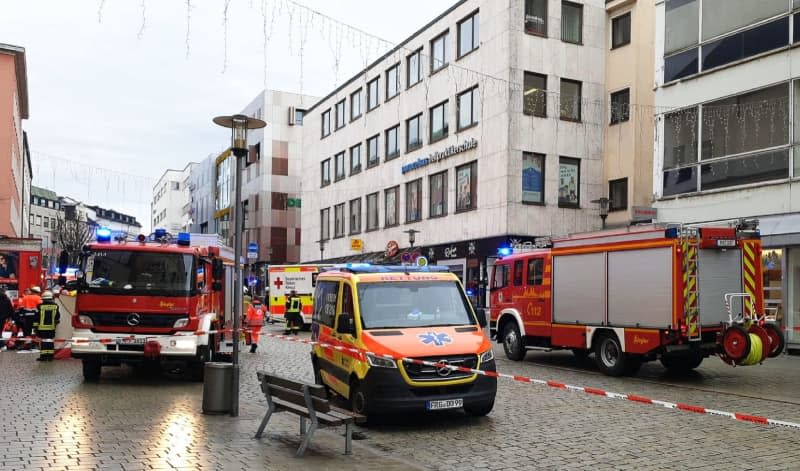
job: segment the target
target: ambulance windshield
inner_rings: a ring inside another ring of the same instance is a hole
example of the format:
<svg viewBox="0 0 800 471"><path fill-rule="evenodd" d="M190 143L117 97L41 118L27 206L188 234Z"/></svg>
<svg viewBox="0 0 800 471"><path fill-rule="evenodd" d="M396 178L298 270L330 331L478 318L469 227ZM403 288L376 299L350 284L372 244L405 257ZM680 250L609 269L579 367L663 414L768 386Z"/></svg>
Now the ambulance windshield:
<svg viewBox="0 0 800 471"><path fill-rule="evenodd" d="M193 256L186 254L148 252L120 250L94 251L88 258L85 265L86 281L89 291L93 293L132 295L184 296L189 295L193 285Z"/></svg>
<svg viewBox="0 0 800 471"><path fill-rule="evenodd" d="M472 315L467 300L455 281L414 281L402 282L359 283L358 288L359 305L363 329L402 328L444 326L475 325L476 321Z"/></svg>

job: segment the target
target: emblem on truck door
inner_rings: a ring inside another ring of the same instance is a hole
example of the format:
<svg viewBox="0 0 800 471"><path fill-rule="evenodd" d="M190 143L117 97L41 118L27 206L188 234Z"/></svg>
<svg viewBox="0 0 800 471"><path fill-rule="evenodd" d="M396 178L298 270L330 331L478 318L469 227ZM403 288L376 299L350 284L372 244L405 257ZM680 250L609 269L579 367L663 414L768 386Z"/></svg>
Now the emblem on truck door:
<svg viewBox="0 0 800 471"><path fill-rule="evenodd" d="M423 344L432 344L437 347L439 347L452 342L452 340L447 333L426 332L426 333L418 334L418 337Z"/></svg>

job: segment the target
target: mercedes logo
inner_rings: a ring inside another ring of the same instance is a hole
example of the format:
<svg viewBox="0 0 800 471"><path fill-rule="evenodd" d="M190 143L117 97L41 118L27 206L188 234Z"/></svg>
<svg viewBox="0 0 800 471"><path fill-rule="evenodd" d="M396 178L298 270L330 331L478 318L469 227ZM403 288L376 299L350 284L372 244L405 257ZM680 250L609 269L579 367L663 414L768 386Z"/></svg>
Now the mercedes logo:
<svg viewBox="0 0 800 471"><path fill-rule="evenodd" d="M140 315L137 313L132 313L127 316L127 324L131 326L138 326L140 323Z"/></svg>
<svg viewBox="0 0 800 471"><path fill-rule="evenodd" d="M436 371L438 375L442 377L446 377L449 376L452 371L448 366L449 366L449 362L446 360L441 360L437 362L437 364Z"/></svg>

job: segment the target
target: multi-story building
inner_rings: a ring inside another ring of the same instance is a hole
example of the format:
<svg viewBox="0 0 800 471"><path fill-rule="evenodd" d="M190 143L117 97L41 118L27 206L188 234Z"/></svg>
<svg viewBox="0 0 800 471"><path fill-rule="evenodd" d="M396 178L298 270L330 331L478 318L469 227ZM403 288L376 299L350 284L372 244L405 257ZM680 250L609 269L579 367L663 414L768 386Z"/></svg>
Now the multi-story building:
<svg viewBox="0 0 800 471"><path fill-rule="evenodd" d="M119 236L127 238L133 238L141 234L142 227L135 217L111 209L107 209L94 205L86 206L88 222L94 229L103 227L111 230L113 238Z"/></svg>
<svg viewBox="0 0 800 471"><path fill-rule="evenodd" d="M163 228L174 234L181 232L188 231L191 224L189 183L192 170L197 164L191 161L181 170L167 169L153 188L153 198L151 204L151 224L152 229Z"/></svg>
<svg viewBox="0 0 800 471"><path fill-rule="evenodd" d="M535 236L562 235L601 227L596 200L605 194L602 158L607 115L604 62L607 43L605 2L598 0L576 2L556 0L464 0L457 3L309 109L304 120L302 187L305 194L316 192L316 198L305 198L302 205L303 236L301 255L302 260L379 259L384 252L395 261L408 245L434 263L449 265L472 289L484 281L500 246L533 244ZM407 234L416 230L414 246Z"/></svg>
<svg viewBox="0 0 800 471"><path fill-rule="evenodd" d="M33 186L31 189L28 231L30 237L42 239L43 261L43 267L49 267L54 266L58 248L57 245L58 240L56 232L59 220L63 220L63 212L61 211L60 200L56 193L50 190Z"/></svg>
<svg viewBox="0 0 800 471"><path fill-rule="evenodd" d="M632 222L653 219L652 202L652 173L654 84L654 70L653 66L655 9L654 2L642 0L608 0L605 5L607 15L606 32L606 55L605 76L606 96L609 106L605 130L603 170L609 206L607 222L609 226L628 225Z"/></svg>
<svg viewBox="0 0 800 471"><path fill-rule="evenodd" d="M659 220L690 222L733 221L740 218L759 218L764 249L762 255L767 306L776 312L786 328L790 343L800 345L800 179L799 129L800 69L794 66L795 57L800 61L800 1L778 0L660 0L656 2L655 101L659 113L656 120L653 184Z"/></svg>
<svg viewBox="0 0 800 471"><path fill-rule="evenodd" d="M24 48L12 45L0 44L0 113L2 125L0 125L0 183L0 220L0 235L22 237L27 235L27 211L29 188L32 173L21 121L29 118L26 61L26 56Z"/></svg>
<svg viewBox="0 0 800 471"><path fill-rule="evenodd" d="M302 170L301 147L305 111L319 98L287 92L264 90L242 110L242 114L265 120L267 127L251 131L248 135L249 153L245 160L242 178L242 202L244 209L244 230L243 244L256 243L259 249L255 266L267 263L296 263L300 261L301 228L300 215L301 205L306 202L301 193L301 176Z"/></svg>
<svg viewBox="0 0 800 471"><path fill-rule="evenodd" d="M215 161L216 155L211 154L192 168L189 182L190 214L190 232L197 233L217 233L214 215L215 191Z"/></svg>

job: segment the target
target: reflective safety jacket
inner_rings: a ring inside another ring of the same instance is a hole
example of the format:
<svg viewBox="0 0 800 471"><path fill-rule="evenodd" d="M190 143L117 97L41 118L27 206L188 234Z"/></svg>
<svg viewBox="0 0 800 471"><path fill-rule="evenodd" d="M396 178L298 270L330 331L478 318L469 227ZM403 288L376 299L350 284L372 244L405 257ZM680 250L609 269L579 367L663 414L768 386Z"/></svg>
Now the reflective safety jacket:
<svg viewBox="0 0 800 471"><path fill-rule="evenodd" d="M60 314L58 306L53 301L44 301L39 307L39 317L38 322L33 325L40 331L51 330L55 330L56 326L60 321Z"/></svg>
<svg viewBox="0 0 800 471"><path fill-rule="evenodd" d="M286 303L286 314L295 313L300 313L302 305L299 297L290 297Z"/></svg>

